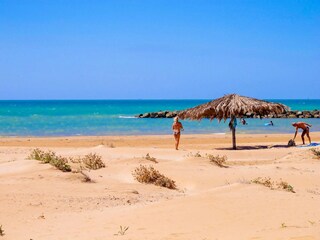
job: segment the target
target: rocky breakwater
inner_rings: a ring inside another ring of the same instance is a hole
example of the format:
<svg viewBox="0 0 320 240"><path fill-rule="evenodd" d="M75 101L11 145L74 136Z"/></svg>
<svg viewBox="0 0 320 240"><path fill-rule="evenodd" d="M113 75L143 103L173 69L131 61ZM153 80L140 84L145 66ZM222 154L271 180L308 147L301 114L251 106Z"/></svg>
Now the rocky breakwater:
<svg viewBox="0 0 320 240"><path fill-rule="evenodd" d="M161 111L157 112L150 112L142 114L137 115L134 117L141 118L171 118L176 117L179 112L180 111Z"/></svg>
<svg viewBox="0 0 320 240"><path fill-rule="evenodd" d="M320 118L320 111L318 110L314 110L312 111L289 111L285 113L276 115L271 114L269 115L260 116L253 113L248 113L242 117L247 118ZM172 118L178 115L179 111L161 111L157 112L150 112L136 115L135 117L140 118Z"/></svg>

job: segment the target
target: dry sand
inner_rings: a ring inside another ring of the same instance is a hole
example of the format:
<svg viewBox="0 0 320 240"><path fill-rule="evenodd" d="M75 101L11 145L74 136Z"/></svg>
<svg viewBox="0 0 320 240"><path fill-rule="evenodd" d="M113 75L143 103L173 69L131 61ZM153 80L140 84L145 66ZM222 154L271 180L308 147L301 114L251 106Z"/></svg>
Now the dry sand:
<svg viewBox="0 0 320 240"><path fill-rule="evenodd" d="M183 135L181 141L181 149L177 151L173 149L173 136L131 136L97 137L29 138L0 138L0 223L5 234L0 239L25 240L71 240L142 239L188 239L192 240L217 239L320 239L320 159L316 159L308 148L286 148L285 145L292 135L265 135L238 135L239 151L230 150L230 135L215 134L211 135ZM87 172L95 183L83 183L79 173L64 173L47 164L42 164L38 161L26 159L30 151L36 147L52 150L64 156L82 156L88 153L96 153L102 156L107 168ZM152 185L142 184L134 180L132 172L139 164L152 165L162 173L176 181L179 190L172 190ZM264 186L249 182L258 177L269 177L274 181L285 181L292 185L296 193L279 190L272 190ZM222 168L210 163L207 158L189 156L198 152L202 154L227 155L229 168ZM160 162L154 163L143 158L148 153ZM320 133L312 133L313 141L320 142ZM120 226L129 228L123 235L119 234ZM296 140L301 144L301 139Z"/></svg>

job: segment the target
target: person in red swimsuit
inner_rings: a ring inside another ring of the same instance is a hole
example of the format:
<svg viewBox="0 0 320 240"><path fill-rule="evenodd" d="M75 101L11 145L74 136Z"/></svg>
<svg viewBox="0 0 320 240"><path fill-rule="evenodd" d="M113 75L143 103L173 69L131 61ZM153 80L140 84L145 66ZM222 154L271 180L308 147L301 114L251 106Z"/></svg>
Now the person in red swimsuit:
<svg viewBox="0 0 320 240"><path fill-rule="evenodd" d="M178 149L180 139L181 131L182 129L183 131L183 127L181 122L179 122L179 118L177 117L175 117L174 120L174 122L172 126L173 133L175 141L175 147L177 151Z"/></svg>
<svg viewBox="0 0 320 240"><path fill-rule="evenodd" d="M301 137L303 142L304 145L305 143L304 137L306 134L309 140L310 145L311 143L311 139L309 135L309 127L313 126L309 124L304 122L296 122L292 124L296 129L295 134L293 140L295 140L297 133L299 128L303 130Z"/></svg>

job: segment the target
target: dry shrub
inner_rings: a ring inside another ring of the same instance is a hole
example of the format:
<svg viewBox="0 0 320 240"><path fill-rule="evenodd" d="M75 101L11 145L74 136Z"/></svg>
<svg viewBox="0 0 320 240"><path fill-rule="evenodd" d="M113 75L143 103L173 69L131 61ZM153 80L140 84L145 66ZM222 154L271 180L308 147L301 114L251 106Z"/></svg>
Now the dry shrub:
<svg viewBox="0 0 320 240"><path fill-rule="evenodd" d="M102 168L106 167L105 166L104 162L102 161L102 157L96 154L94 154L90 153L90 154L85 155L82 160L83 163L87 169L96 170Z"/></svg>
<svg viewBox="0 0 320 240"><path fill-rule="evenodd" d="M110 148L115 148L115 145L111 142L112 143L108 143L107 146Z"/></svg>
<svg viewBox="0 0 320 240"><path fill-rule="evenodd" d="M126 235L125 234L129 228L128 226L120 226L120 229L117 234L113 234L115 235L120 236Z"/></svg>
<svg viewBox="0 0 320 240"><path fill-rule="evenodd" d="M281 180L280 182L273 182L270 177L266 178L263 178L259 177L251 181L253 183L262 185L267 187L273 190L277 189L284 190L290 192L295 193L295 192L292 186L288 184L288 183Z"/></svg>
<svg viewBox="0 0 320 240"><path fill-rule="evenodd" d="M81 164L82 160L80 157L69 157L69 161L72 163L79 164Z"/></svg>
<svg viewBox="0 0 320 240"><path fill-rule="evenodd" d="M200 153L201 152L198 152L193 155L195 157L202 157Z"/></svg>
<svg viewBox="0 0 320 240"><path fill-rule="evenodd" d="M165 187L171 189L177 189L177 188L174 181L165 176L151 166L148 167L141 165L135 169L133 173L132 173L134 178L139 182L141 183L154 184L158 186Z"/></svg>
<svg viewBox="0 0 320 240"><path fill-rule="evenodd" d="M147 153L145 157L142 158L146 158L144 159L151 161L155 163L159 163L158 162L155 157L151 157L149 153Z"/></svg>
<svg viewBox="0 0 320 240"><path fill-rule="evenodd" d="M207 158L209 158L210 162L215 164L220 167L227 168L229 167L225 165L227 160L227 156L223 156L217 155L215 156L211 154L207 154Z"/></svg>
<svg viewBox="0 0 320 240"><path fill-rule="evenodd" d="M202 157L199 151L194 154L191 152L186 155L189 157L196 157L194 158Z"/></svg>
<svg viewBox="0 0 320 240"><path fill-rule="evenodd" d="M48 163L55 167L64 172L69 172L71 171L71 167L68 163L68 159L64 157L56 155L55 152L51 151L50 150L46 152L37 148L33 150L32 150L29 156L28 155L28 159L34 159L40 161L44 163Z"/></svg>
<svg viewBox="0 0 320 240"><path fill-rule="evenodd" d="M273 187L274 183L272 182L270 177L266 178L263 178L259 177L257 178L253 180L252 179L252 183L258 184L271 188Z"/></svg>
<svg viewBox="0 0 320 240"><path fill-rule="evenodd" d="M315 156L320 159L320 150L313 148L314 149L310 149Z"/></svg>
<svg viewBox="0 0 320 240"><path fill-rule="evenodd" d="M0 236L4 236L5 234L4 235L4 231L1 224L0 226Z"/></svg>
<svg viewBox="0 0 320 240"><path fill-rule="evenodd" d="M85 182L93 183L94 182L90 176L82 171L81 169L79 172L82 176L83 177L82 181Z"/></svg>
<svg viewBox="0 0 320 240"><path fill-rule="evenodd" d="M238 178L238 182L242 184L248 184L252 183L248 180L244 178L240 178L239 180Z"/></svg>

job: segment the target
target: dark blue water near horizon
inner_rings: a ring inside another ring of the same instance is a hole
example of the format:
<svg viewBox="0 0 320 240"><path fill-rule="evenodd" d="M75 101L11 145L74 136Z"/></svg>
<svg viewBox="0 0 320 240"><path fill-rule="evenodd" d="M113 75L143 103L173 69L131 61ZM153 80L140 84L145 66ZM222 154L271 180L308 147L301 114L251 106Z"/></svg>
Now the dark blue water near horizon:
<svg viewBox="0 0 320 240"><path fill-rule="evenodd" d="M129 135L152 134L171 134L171 127L172 119L138 119L133 117L140 113L150 112L164 110L180 110L192 107L210 101L205 100L0 100L0 136L62 136L85 135ZM264 125L269 119L248 119L248 125L245 126L239 125L237 131L243 133L286 133L294 131L290 123L294 121L301 121L301 119L272 119L275 125L271 127ZM220 124L216 121L203 120L201 121L183 121L185 128L185 133L224 133L229 132L228 124L221 122ZM293 110L311 110L320 109L320 99L269 99L269 101L282 103L288 106ZM312 131L320 131L320 119L303 119L313 125Z"/></svg>

